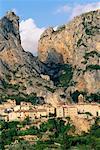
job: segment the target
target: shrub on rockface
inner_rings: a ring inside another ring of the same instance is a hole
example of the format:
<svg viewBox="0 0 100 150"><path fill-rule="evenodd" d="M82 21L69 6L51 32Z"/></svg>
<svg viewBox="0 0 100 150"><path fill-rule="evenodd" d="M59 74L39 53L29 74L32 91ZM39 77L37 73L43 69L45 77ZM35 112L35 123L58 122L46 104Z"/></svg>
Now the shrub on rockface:
<svg viewBox="0 0 100 150"><path fill-rule="evenodd" d="M86 96L86 99L89 101L94 101L100 103L100 93L98 92L96 93L92 93L88 96Z"/></svg>
<svg viewBox="0 0 100 150"><path fill-rule="evenodd" d="M85 54L84 58L87 59L89 59L89 57L94 57L95 56L100 57L100 54L96 51L90 51L92 52L85 53Z"/></svg>
<svg viewBox="0 0 100 150"><path fill-rule="evenodd" d="M39 104L39 99L36 95L35 93L31 93L30 95L22 93L17 93L19 94L11 94L13 95L6 94L2 96L1 94L0 97L3 99L4 96L4 100L12 99L13 101L15 99L17 104L21 104L19 103L23 101L27 102L31 102L33 105L38 104Z"/></svg>
<svg viewBox="0 0 100 150"><path fill-rule="evenodd" d="M88 65L87 67L86 65L86 70L100 70L100 65Z"/></svg>
<svg viewBox="0 0 100 150"><path fill-rule="evenodd" d="M64 87L68 87L69 84L73 76L73 73L72 66L68 64L65 64L61 66L60 74L58 79L59 83L58 81L58 86Z"/></svg>

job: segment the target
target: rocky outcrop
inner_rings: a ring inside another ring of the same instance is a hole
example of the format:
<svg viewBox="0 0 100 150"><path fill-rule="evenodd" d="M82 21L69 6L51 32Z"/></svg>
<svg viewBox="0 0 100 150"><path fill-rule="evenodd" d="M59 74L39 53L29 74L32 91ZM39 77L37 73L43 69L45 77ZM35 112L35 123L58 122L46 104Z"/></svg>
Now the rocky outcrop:
<svg viewBox="0 0 100 150"><path fill-rule="evenodd" d="M10 98L14 99L15 98L19 100L25 98L30 100L32 97L34 100L34 94L36 97L35 101L50 103L55 106L61 103L65 102L70 103L78 98L80 94L86 95L88 96L92 94L99 94L99 90L100 84L99 85L100 75L100 68L99 63L100 52L99 54L100 46L100 33L99 35L100 29L100 10L88 13L87 13L75 18L75 19L68 24L60 27L55 31L51 28L47 29L41 36L39 43L39 57L34 57L30 52L25 52L21 45L20 35L19 30L19 17L13 12L7 12L6 16L3 17L0 21L0 100Z"/></svg>
<svg viewBox="0 0 100 150"><path fill-rule="evenodd" d="M0 21L0 97L1 99L7 97L9 94L10 98L12 95L17 97L21 95L21 97L22 97L28 94L34 93L37 95L38 95L43 98L46 97L46 93L48 92L47 86L51 88L53 88L53 84L52 81L47 80L43 78L41 78L41 71L45 69L45 65L44 65L35 57L30 53L29 52L25 52L22 47L21 44L19 29L19 17L14 14L16 13L12 12L7 12L6 16L3 17Z"/></svg>
<svg viewBox="0 0 100 150"><path fill-rule="evenodd" d="M28 52L28 53L24 51L21 45L21 43L19 31L19 17L14 14L14 12L8 12L5 17L3 17L0 21L0 59L7 65L8 69L10 69L12 71L16 70L19 65L20 65L20 69L22 66L24 69L25 64L27 66L26 69L28 69L27 72L29 69L28 65L30 65L31 71L35 71L37 73L39 72L39 68L38 67L37 69L38 65L37 66L34 64L34 66L33 66L33 63L36 63L37 62L33 60L37 60L36 59L32 54ZM35 67L37 68L33 68L33 67Z"/></svg>
<svg viewBox="0 0 100 150"><path fill-rule="evenodd" d="M53 64L51 63L60 64L68 64L72 65L73 71L73 76L71 81L75 83L72 87L71 89L75 88L74 89L74 91L78 90L87 93L97 93L99 92L100 84L100 10L96 10L98 11L92 11L88 13L83 14L80 16L76 17L70 22L58 28L56 31L51 27L44 31L40 38L38 48L39 59L43 62L47 64Z"/></svg>

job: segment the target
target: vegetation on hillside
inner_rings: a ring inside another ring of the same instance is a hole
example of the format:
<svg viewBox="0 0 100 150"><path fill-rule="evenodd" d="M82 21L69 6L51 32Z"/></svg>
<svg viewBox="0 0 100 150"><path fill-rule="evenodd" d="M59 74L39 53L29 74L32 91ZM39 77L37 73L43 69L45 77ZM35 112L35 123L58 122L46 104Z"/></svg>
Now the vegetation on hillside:
<svg viewBox="0 0 100 150"><path fill-rule="evenodd" d="M92 101L100 103L100 92L96 92L98 93L90 93L90 95L88 96L86 96L86 98L88 101Z"/></svg>
<svg viewBox="0 0 100 150"><path fill-rule="evenodd" d="M88 65L87 67L86 65L86 70L100 70L100 65Z"/></svg>
<svg viewBox="0 0 100 150"><path fill-rule="evenodd" d="M73 76L73 70L71 65L67 64L62 64L64 65L59 65L59 71L58 75L56 79L54 79L54 84L55 82L56 86L63 87L68 87Z"/></svg>
<svg viewBox="0 0 100 150"><path fill-rule="evenodd" d="M0 96L1 102L0 100L1 103L9 99L14 100L16 100L16 103L17 105L21 103L20 102L24 101L25 102L30 102L34 105L39 104L40 103L40 99L37 97L35 93L32 93L28 95L28 94L18 92L20 93L16 94L12 94L12 95L7 94L3 93L5 94L0 94Z"/></svg>
<svg viewBox="0 0 100 150"><path fill-rule="evenodd" d="M58 119L52 118L53 119L49 119L48 122L45 122L40 125L39 128L32 126L29 129L23 130L20 129L26 126L24 125L29 125L29 121L27 118L25 121L21 122L17 122L15 121L7 123L8 122L0 121L0 149L3 150L5 146L9 145L8 146L8 150L19 150L17 149L24 150L22 149L29 150L48 150L50 149L57 150L55 149L64 150L70 149L69 150L76 148L78 150L99 150L100 148L100 128L99 126L100 120L98 117L95 122L95 123L91 128L90 132L86 134L86 133L81 134L83 135L74 135L75 127L69 123L69 118L67 121L67 125L62 119ZM22 139L19 138L19 136L24 136L26 135L36 135L38 138L31 143Z"/></svg>
<svg viewBox="0 0 100 150"><path fill-rule="evenodd" d="M87 59L89 59L89 57L94 57L95 56L100 57L100 54L96 51L90 51L92 52L85 53L85 54L84 58Z"/></svg>

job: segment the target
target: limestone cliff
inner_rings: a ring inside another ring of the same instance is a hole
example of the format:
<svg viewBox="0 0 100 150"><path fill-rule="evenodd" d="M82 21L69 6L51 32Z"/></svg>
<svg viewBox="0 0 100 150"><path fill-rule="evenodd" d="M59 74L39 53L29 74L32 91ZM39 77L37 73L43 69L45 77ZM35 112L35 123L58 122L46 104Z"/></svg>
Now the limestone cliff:
<svg viewBox="0 0 100 150"><path fill-rule="evenodd" d="M43 62L47 64L69 64L72 66L73 70L73 76L71 80L75 83L74 85L69 87L67 90L72 91L72 90L76 91L77 90L86 93L98 93L100 88L100 10L96 10L98 11L92 11L81 15L76 17L71 21L69 23L57 28L56 32L52 27L51 27L45 30L41 37L39 41L38 49L39 59Z"/></svg>
<svg viewBox="0 0 100 150"><path fill-rule="evenodd" d="M47 86L52 88L53 87L53 83L42 78L41 77L41 72L45 67L39 60L30 53L24 51L21 45L21 43L19 31L19 17L15 15L15 13L9 11L0 21L0 95L1 101L3 98L12 97L13 95L13 98L21 95L21 97L25 97L26 95L31 93L35 93L37 97L44 99L45 96L46 98L47 91L48 93Z"/></svg>
<svg viewBox="0 0 100 150"><path fill-rule="evenodd" d="M25 52L21 45L20 35L19 30L19 17L13 12L8 12L0 21L0 101L11 98L12 99L17 99L18 101L22 100L33 101L33 103L42 102L52 103L55 107L60 101L69 103L73 101L77 101L79 95L82 94L88 98L93 93L92 100L99 101L100 97L99 95L100 79L100 65L99 67L100 59L100 10L87 13L75 18L75 19L68 24L60 27L55 31L51 28L47 29L41 36L39 43L39 57L34 57L30 52Z"/></svg>

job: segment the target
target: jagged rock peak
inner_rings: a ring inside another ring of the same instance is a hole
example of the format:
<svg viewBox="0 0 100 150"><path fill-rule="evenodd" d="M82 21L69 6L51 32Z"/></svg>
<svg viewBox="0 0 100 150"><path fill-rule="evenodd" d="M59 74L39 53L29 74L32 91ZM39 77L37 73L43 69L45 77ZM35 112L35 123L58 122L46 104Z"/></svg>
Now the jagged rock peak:
<svg viewBox="0 0 100 150"><path fill-rule="evenodd" d="M41 34L40 38L47 37L45 36L50 36L54 31L53 27L49 27L45 30L46 31L42 33L44 34Z"/></svg>
<svg viewBox="0 0 100 150"><path fill-rule="evenodd" d="M38 59L46 64L69 64L72 66L73 70L73 76L72 80L74 81L75 85L74 84L75 89L79 91L83 91L91 93L96 93L99 91L100 83L99 85L100 75L100 26L100 8L99 10L88 12L76 17L71 21L67 24L61 26L57 28L56 32L51 28L45 30L41 37L39 41L38 48Z"/></svg>
<svg viewBox="0 0 100 150"><path fill-rule="evenodd" d="M20 41L19 26L19 17L13 12L12 11L8 11L4 17L0 20L0 27L2 30L1 34L2 32L6 39L10 38L9 37L8 34L10 33Z"/></svg>
<svg viewBox="0 0 100 150"><path fill-rule="evenodd" d="M14 64L19 62L22 63L23 61L23 55L22 57L23 48L21 46L20 34L19 29L19 18L14 12L10 11L8 11L5 16L1 18L0 23L0 59L7 64L9 64L9 69L12 66L16 65Z"/></svg>
<svg viewBox="0 0 100 150"><path fill-rule="evenodd" d="M8 12L7 12L5 16L0 19L0 95L2 98L2 92L4 96L5 95L15 95L19 95L22 97L28 94L33 93L37 94L39 96L44 98L45 97L48 90L47 90L46 86L51 87L53 86L53 84L50 80L49 82L49 76L41 76L41 70L44 70L44 67L40 61L38 61L37 57L34 57L31 53L27 52L24 51L21 45L20 35L19 28L19 18L14 12L10 11ZM18 89L14 88L13 85L15 86L16 84L18 87ZM7 86L8 85L12 85L9 87L5 87L5 82ZM21 95L19 94L20 92L21 94ZM23 88L24 86L24 90Z"/></svg>
<svg viewBox="0 0 100 150"><path fill-rule="evenodd" d="M99 10L88 12L76 17L71 21L67 24L58 27L56 31L54 31L52 27L49 28L45 30L41 36L39 41L38 48L39 59L43 62L47 62L48 56L50 52L50 49L56 49L54 50L58 53L56 54L61 54L65 63L72 63L76 61L77 63L77 56L79 55L75 55L75 51L76 52L79 54L85 53L85 51L90 51L94 50L99 51L99 45L100 25L100 9L97 9ZM59 60L61 64L61 62L63 60ZM76 63L75 65L77 65Z"/></svg>
<svg viewBox="0 0 100 150"><path fill-rule="evenodd" d="M9 11L6 13L6 17L11 21L15 21L19 22L19 18L13 11Z"/></svg>

